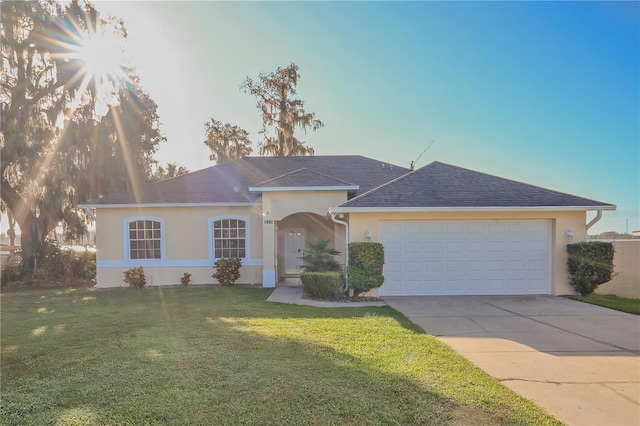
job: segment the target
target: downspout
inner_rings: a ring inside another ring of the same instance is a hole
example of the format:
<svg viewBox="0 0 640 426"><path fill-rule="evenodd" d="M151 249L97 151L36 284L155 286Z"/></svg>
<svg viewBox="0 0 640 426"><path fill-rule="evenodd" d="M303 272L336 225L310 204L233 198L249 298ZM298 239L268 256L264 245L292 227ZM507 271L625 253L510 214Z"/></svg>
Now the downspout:
<svg viewBox="0 0 640 426"><path fill-rule="evenodd" d="M586 226L587 231L594 225L602 218L602 210L597 210L596 216L589 222Z"/></svg>
<svg viewBox="0 0 640 426"><path fill-rule="evenodd" d="M345 249L345 289L347 293L349 290L348 274L347 273L349 258L349 224L345 221L336 219L335 215L330 208L328 212L333 222L344 225L345 229L345 238L346 242Z"/></svg>

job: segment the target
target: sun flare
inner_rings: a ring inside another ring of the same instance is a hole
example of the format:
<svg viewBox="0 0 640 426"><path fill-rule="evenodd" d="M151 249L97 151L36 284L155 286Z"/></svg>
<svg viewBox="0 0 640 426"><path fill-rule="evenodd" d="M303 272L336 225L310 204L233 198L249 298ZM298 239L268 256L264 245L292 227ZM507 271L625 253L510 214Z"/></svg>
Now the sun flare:
<svg viewBox="0 0 640 426"><path fill-rule="evenodd" d="M81 45L78 51L78 57L84 64L84 71L90 76L94 76L115 77L122 73L121 67L123 66L124 56L122 49L118 44L118 40L114 37L105 36L97 34L92 34L82 41Z"/></svg>
<svg viewBox="0 0 640 426"><path fill-rule="evenodd" d="M105 106L114 102L117 89L122 80L126 78L125 72L127 63L124 46L124 39L117 36L110 28L99 26L95 30L91 31L79 40L73 56L80 61L81 67L79 74L83 77L83 83L92 89L97 97L98 103Z"/></svg>

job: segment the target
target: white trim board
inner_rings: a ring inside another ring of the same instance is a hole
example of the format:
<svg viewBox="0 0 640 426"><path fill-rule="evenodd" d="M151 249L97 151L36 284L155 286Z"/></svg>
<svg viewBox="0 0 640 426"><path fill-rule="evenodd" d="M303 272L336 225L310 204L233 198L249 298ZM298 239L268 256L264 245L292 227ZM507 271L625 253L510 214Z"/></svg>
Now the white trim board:
<svg viewBox="0 0 640 426"><path fill-rule="evenodd" d="M250 203L152 203L130 204L123 203L117 204L79 204L78 208L156 208L190 207L253 207L259 204L251 201Z"/></svg>
<svg viewBox="0 0 640 426"><path fill-rule="evenodd" d="M581 211L604 210L614 210L617 208L614 204L609 206L536 206L514 207L503 207L499 206L493 207L347 207L333 207L328 210L334 213L385 212L509 212L532 211Z"/></svg>
<svg viewBox="0 0 640 426"><path fill-rule="evenodd" d="M250 187L247 189L251 192L264 192L283 191L281 192L290 191L320 191L339 190L343 190L350 191L359 189L359 185L352 185L346 186L310 186L288 187Z"/></svg>
<svg viewBox="0 0 640 426"><path fill-rule="evenodd" d="M101 260L97 261L97 268L120 268L143 267L208 267L213 268L213 262L209 259L195 259L175 260L142 259L138 260ZM256 266L263 267L263 259L242 259L242 266Z"/></svg>

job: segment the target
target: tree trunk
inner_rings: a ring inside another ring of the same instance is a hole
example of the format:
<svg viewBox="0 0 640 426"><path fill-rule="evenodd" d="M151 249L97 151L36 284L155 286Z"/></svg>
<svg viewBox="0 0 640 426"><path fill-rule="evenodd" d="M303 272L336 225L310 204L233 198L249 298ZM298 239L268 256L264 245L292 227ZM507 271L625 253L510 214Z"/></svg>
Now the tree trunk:
<svg viewBox="0 0 640 426"><path fill-rule="evenodd" d="M34 225L35 221L32 220L29 226L21 226L22 231L21 236L22 262L23 265L22 270L22 281L21 286L26 286L30 285L36 266L36 260L39 247L37 232Z"/></svg>
<svg viewBox="0 0 640 426"><path fill-rule="evenodd" d="M14 217L11 211L7 210L8 223L8 227L7 234L9 238L10 243L9 241L10 246L15 246L16 233L15 230L16 222Z"/></svg>

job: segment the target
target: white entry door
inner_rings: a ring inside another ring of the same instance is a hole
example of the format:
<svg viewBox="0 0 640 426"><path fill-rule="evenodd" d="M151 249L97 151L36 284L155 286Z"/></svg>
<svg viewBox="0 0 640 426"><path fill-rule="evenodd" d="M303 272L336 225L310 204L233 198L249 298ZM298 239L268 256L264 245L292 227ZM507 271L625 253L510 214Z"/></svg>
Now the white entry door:
<svg viewBox="0 0 640 426"><path fill-rule="evenodd" d="M302 258L305 245L305 238L304 229L300 228L290 228L284 230L284 273L288 275L291 274L300 274L300 267L303 263Z"/></svg>
<svg viewBox="0 0 640 426"><path fill-rule="evenodd" d="M551 294L551 224L549 220L520 220L426 221L380 221L380 237L385 249L384 285L380 289L380 295L484 295Z"/></svg>

